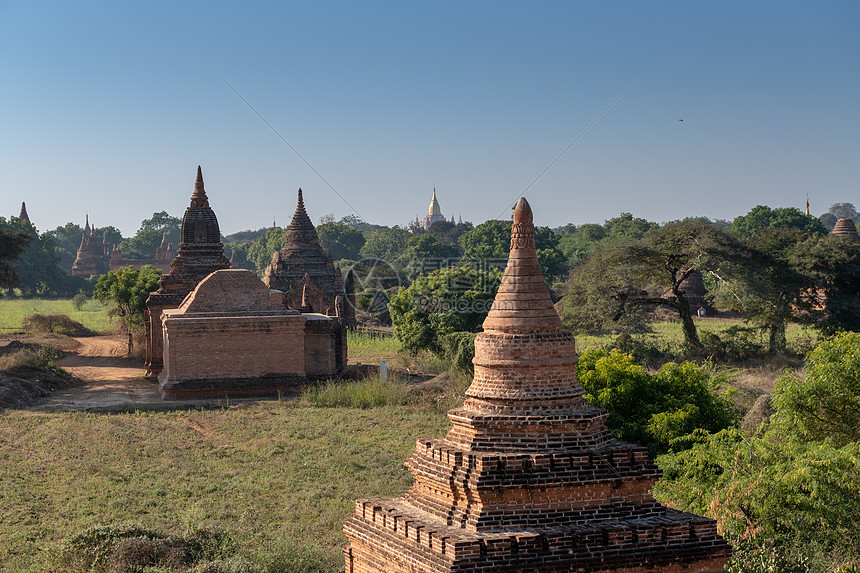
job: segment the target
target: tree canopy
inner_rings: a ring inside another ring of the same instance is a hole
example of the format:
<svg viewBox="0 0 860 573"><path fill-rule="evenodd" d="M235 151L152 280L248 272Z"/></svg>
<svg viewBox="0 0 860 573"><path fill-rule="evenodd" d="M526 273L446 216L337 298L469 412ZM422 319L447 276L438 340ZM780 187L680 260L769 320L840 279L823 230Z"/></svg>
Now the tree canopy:
<svg viewBox="0 0 860 573"><path fill-rule="evenodd" d="M409 287L401 290L388 304L396 335L405 350L414 354L423 349L439 353L442 349L440 345L443 336L456 332L476 332L488 313L499 286L502 274L496 269L485 271L466 266L440 269L416 279Z"/></svg>
<svg viewBox="0 0 860 573"><path fill-rule="evenodd" d="M343 260L356 260L360 258L360 252L365 243L365 238L362 232L342 223L334 222L327 222L317 226L316 231L321 245L330 255L334 261Z"/></svg>
<svg viewBox="0 0 860 573"><path fill-rule="evenodd" d="M760 230L767 228L794 227L811 233L816 232L825 234L828 230L819 219L805 214L798 209L793 207L772 209L766 206L758 205L745 215L739 216L734 219L730 228L730 233L739 239L746 240L753 238Z"/></svg>
<svg viewBox="0 0 860 573"><path fill-rule="evenodd" d="M132 352L133 340L133 332L140 328L143 324L146 307L145 303L151 292L157 289L161 271L147 265L137 269L127 266L100 276L96 284L94 295L98 300L114 303L113 312L122 319L128 331L128 352Z"/></svg>

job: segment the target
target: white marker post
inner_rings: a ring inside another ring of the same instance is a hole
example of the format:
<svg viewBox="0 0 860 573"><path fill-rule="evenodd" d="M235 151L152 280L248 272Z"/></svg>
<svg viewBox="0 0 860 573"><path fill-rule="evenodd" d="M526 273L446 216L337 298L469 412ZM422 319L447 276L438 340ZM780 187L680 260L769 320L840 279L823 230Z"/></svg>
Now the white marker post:
<svg viewBox="0 0 860 573"><path fill-rule="evenodd" d="M381 362L379 371L380 377L380 381L387 384L388 378L388 367L387 362L384 358Z"/></svg>

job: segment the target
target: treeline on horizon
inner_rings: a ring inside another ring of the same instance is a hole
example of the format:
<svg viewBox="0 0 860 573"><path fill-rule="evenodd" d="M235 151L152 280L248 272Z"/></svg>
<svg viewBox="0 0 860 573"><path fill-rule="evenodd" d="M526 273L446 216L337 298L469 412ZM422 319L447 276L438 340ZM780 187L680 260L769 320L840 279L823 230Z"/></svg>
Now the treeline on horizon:
<svg viewBox="0 0 860 573"><path fill-rule="evenodd" d="M359 274L380 272L376 265L369 271L367 260L384 260L392 276L375 280L373 290L359 297L359 306L379 305L378 291L394 290L383 295L385 303L415 279L441 267L453 266L461 262L493 261L502 268L509 250L510 221L489 220L478 225L439 221L426 230L372 225L351 214L339 220L328 214L315 226L322 246L340 269L354 268ZM852 203L836 203L821 217L809 216L795 208L756 207L730 222L697 217L660 224L624 213L600 223L536 228L536 244L542 269L555 301L573 289L583 299L583 290L605 290L618 303L622 285L594 284L584 286L577 279L577 269L594 274L594 266L618 266L607 254L613 246L630 245L680 225L704 225L750 248L763 229L794 229L805 236L828 234L839 217L860 221L860 216ZM6 295L29 297L68 297L80 292L91 294L95 281L69 275L84 230L73 222L41 234L31 222L14 217L0 219L0 259L6 262L0 270ZM125 259L152 259L163 238L177 247L182 219L162 211L143 221L135 236L126 238L114 226L95 227L95 234L109 245L119 247ZM225 256L233 258L237 267L252 270L261 276L276 250L284 244L285 228L271 227L222 236ZM585 307L603 304L602 312L591 308L588 321L576 316L566 316L567 327L577 330L598 330L609 326L612 331L636 330L628 319L638 314L626 300L622 313L591 296ZM628 293L634 285L642 291L671 287L671 283L640 270L638 277L619 277ZM680 267L708 271L704 277L710 290L717 292L719 272L702 264L706 253L700 253L698 263L688 262ZM769 245L759 242L754 249L787 258L785 239ZM28 243L14 258L14 246L26 234ZM17 290L11 290L13 272Z"/></svg>

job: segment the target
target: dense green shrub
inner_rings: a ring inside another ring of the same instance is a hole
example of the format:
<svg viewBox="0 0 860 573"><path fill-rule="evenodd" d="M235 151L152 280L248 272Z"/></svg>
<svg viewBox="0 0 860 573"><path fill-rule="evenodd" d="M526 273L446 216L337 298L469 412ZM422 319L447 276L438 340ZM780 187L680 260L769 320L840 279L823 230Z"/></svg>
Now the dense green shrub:
<svg viewBox="0 0 860 573"><path fill-rule="evenodd" d="M822 565L814 567L804 563L814 546L820 554L839 558L845 563L860 556L860 445L856 442L840 447L824 442L804 442L782 434L774 427L765 435L751 437L733 428L711 435L699 433L697 443L689 450L656 458L665 475L652 491L657 499L674 507L716 519L722 531L741 546L733 571L741 572L833 570Z"/></svg>
<svg viewBox="0 0 860 573"><path fill-rule="evenodd" d="M772 422L784 425L786 431L806 440L832 440L837 444L842 445L860 440L860 334L845 332L823 342L809 354L806 360L803 375L787 374L779 378L773 392L772 403L776 413Z"/></svg>
<svg viewBox="0 0 860 573"><path fill-rule="evenodd" d="M441 353L443 357L451 361L452 366L471 375L474 375L474 366L472 362L475 352L474 346L476 333L464 332L455 332L443 336L440 341Z"/></svg>
<svg viewBox="0 0 860 573"><path fill-rule="evenodd" d="M576 369L579 382L587 392L586 399L592 404L610 411L607 425L619 439L646 446L656 453L686 447L683 438L697 429L716 432L730 426L736 417L727 398L716 392L725 380L724 375L712 374L690 362L664 364L657 374L651 375L642 366L635 363L632 356L617 350L588 349L580 357Z"/></svg>

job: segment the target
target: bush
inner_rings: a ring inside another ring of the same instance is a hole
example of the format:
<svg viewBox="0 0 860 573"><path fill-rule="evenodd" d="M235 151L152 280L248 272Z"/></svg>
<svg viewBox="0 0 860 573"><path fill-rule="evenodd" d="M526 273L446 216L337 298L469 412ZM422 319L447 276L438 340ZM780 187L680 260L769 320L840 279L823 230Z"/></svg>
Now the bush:
<svg viewBox="0 0 860 573"><path fill-rule="evenodd" d="M69 336L93 336L95 333L80 323L75 321L65 314L34 314L25 318L22 322L22 326L25 331L31 333L52 333L63 334Z"/></svg>
<svg viewBox="0 0 860 573"><path fill-rule="evenodd" d="M652 376L641 366L635 363L632 356L616 350L588 349L580 357L576 369L578 380L587 392L586 398L591 404L609 410L607 425L617 438L648 447L655 453L688 447L683 438L698 429L715 432L731 426L736 417L727 398L716 393L725 380L725 375L712 374L690 362L664 364L658 373Z"/></svg>
<svg viewBox="0 0 860 573"><path fill-rule="evenodd" d="M788 373L778 379L773 392L772 402L775 412L773 423L784 425L785 431L806 440L833 440L838 446L860 440L860 334L845 332L821 343L806 359L803 376Z"/></svg>
<svg viewBox="0 0 860 573"><path fill-rule="evenodd" d="M161 568L168 571L185 570L198 563L231 557L237 550L237 545L232 535L228 533L198 530L183 536L172 537L150 530L135 526L115 527L104 526L92 528L65 541L58 554L57 565L65 572L93 572L130 573ZM217 569L199 569L206 571L217 571Z"/></svg>
<svg viewBox="0 0 860 573"><path fill-rule="evenodd" d="M854 443L839 447L820 442L806 443L781 434L774 427L765 435L750 437L734 427L711 436L700 431L697 443L687 451L657 457L657 463L665 474L652 491L657 499L674 507L716 519L722 532L741 546L730 571L741 572L834 570L821 564L835 559L838 566L860 556L860 444ZM812 560L812 547L821 555Z"/></svg>
<svg viewBox="0 0 860 573"><path fill-rule="evenodd" d="M474 375L474 366L472 362L475 352L474 346L476 333L464 332L455 332L443 336L440 341L441 354L443 358L450 360L453 366L459 370Z"/></svg>
<svg viewBox="0 0 860 573"><path fill-rule="evenodd" d="M76 311L80 311L84 305L87 301L87 296L83 293L78 293L72 298L72 302L73 306Z"/></svg>
<svg viewBox="0 0 860 573"><path fill-rule="evenodd" d="M402 405L406 403L407 397L406 383L390 377L387 382L382 382L378 376L370 376L361 380L355 381L331 380L324 383L306 388L302 393L302 398L315 406L324 407L370 408L391 405Z"/></svg>

